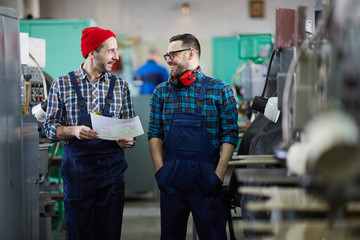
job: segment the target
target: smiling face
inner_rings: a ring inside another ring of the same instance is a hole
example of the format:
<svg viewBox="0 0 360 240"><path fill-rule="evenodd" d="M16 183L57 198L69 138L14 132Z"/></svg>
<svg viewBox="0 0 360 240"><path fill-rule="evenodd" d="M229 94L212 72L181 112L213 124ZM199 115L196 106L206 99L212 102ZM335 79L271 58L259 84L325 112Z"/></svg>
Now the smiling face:
<svg viewBox="0 0 360 240"><path fill-rule="evenodd" d="M112 67L112 66L116 60L118 60L117 46L117 42L115 38L111 37L102 43L102 46L98 52L94 49L94 55L95 57L94 62L95 68L96 68L98 72L107 72L111 71Z"/></svg>
<svg viewBox="0 0 360 240"><path fill-rule="evenodd" d="M169 58L167 59L167 63L170 67L170 75L174 77L177 77L184 72L189 69L189 63L188 59L189 51L184 51L182 52L174 53L173 58ZM167 53L174 52L186 48L182 46L182 41L174 41L170 43L168 47Z"/></svg>

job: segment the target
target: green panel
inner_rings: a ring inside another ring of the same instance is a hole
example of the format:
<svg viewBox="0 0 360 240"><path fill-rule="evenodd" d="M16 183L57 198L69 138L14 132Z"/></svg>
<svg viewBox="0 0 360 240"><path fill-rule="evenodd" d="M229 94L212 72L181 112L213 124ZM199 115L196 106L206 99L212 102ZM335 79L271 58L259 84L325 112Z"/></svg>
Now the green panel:
<svg viewBox="0 0 360 240"><path fill-rule="evenodd" d="M30 37L46 39L46 67L42 69L49 74L54 79L71 71L78 68L84 60L81 54L81 49L80 45L81 39L81 33L83 29L87 27L96 26L96 21L89 19L42 19L38 20L20 20L20 32L28 32Z"/></svg>
<svg viewBox="0 0 360 240"><path fill-rule="evenodd" d="M246 34L244 35L239 35L238 40L239 58L242 59L253 59L258 57L259 51L261 47L265 47L269 49L269 55L268 53L269 56L272 50L272 38L271 34Z"/></svg>
<svg viewBox="0 0 360 240"><path fill-rule="evenodd" d="M229 37L215 37L212 39L213 53L213 75L214 77L222 80L230 85L231 85L231 79L238 67L240 67L245 61L238 59L238 43L237 36L231 36Z"/></svg>

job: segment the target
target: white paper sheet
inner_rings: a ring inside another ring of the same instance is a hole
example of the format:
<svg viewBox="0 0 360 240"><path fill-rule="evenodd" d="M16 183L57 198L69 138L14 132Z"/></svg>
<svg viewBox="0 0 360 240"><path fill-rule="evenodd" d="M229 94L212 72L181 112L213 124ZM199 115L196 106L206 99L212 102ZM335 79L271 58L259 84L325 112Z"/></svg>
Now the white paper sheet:
<svg viewBox="0 0 360 240"><path fill-rule="evenodd" d="M121 138L131 138L139 136L145 133L143 129L140 120L138 116L130 119L119 119L107 117L102 116L94 113L90 113L93 130L97 131L99 135L98 135L100 139L111 140L115 140Z"/></svg>

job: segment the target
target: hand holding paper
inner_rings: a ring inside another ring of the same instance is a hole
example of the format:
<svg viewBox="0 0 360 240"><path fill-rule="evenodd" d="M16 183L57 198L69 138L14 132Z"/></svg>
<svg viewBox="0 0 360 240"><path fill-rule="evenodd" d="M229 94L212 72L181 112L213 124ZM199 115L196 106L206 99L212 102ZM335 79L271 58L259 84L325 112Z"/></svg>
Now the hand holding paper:
<svg viewBox="0 0 360 240"><path fill-rule="evenodd" d="M145 133L144 132L140 120L138 116L130 119L118 119L114 118L106 117L92 113L90 113L93 130L97 131L100 139L111 140L115 140L121 138L131 138L139 136Z"/></svg>

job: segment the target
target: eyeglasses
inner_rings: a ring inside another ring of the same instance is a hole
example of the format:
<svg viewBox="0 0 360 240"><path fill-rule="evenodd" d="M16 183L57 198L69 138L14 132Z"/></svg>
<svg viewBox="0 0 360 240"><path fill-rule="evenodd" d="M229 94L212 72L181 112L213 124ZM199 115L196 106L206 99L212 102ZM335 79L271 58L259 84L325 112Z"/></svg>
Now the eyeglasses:
<svg viewBox="0 0 360 240"><path fill-rule="evenodd" d="M176 54L181 52L191 50L191 48L187 48L187 49L178 50L176 51L172 51L168 53L167 53L164 55L163 56L166 62L167 61L169 57L172 61L173 60Z"/></svg>

